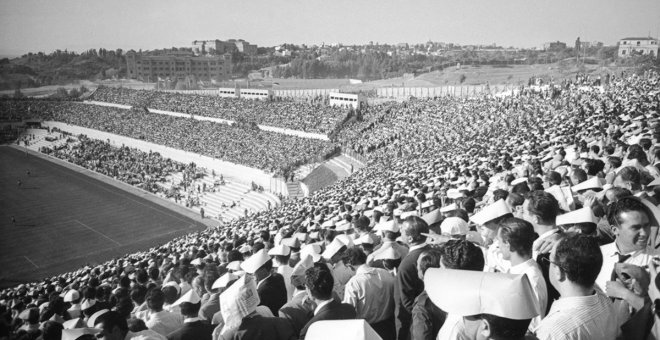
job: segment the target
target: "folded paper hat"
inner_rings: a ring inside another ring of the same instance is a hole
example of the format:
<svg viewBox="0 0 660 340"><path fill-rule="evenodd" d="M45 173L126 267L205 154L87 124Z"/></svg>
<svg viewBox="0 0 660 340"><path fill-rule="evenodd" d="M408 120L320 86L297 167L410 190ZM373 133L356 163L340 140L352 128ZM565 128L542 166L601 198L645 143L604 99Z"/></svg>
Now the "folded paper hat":
<svg viewBox="0 0 660 340"><path fill-rule="evenodd" d="M355 240L354 243L356 245L364 244L368 244L372 245L376 243L376 241L373 235L369 233L367 233L363 235Z"/></svg>
<svg viewBox="0 0 660 340"><path fill-rule="evenodd" d="M464 197L464 194L457 189L455 188L454 188L447 190L447 194L446 192L447 197L451 199L455 199L459 198Z"/></svg>
<svg viewBox="0 0 660 340"><path fill-rule="evenodd" d="M433 202L432 200L428 200L426 201L421 204L421 208L424 209L429 208L433 206Z"/></svg>
<svg viewBox="0 0 660 340"><path fill-rule="evenodd" d="M400 229L398 225L396 225L394 220L388 220L390 221L386 221L378 223L374 228L375 231L389 231L394 233L399 232Z"/></svg>
<svg viewBox="0 0 660 340"><path fill-rule="evenodd" d="M430 299L436 306L450 314L458 316L467 316L483 314L488 314L516 320L532 319L539 314L539 306L534 292L526 275L517 275L476 271L429 268L424 275L425 287Z"/></svg>
<svg viewBox="0 0 660 340"><path fill-rule="evenodd" d="M346 246L343 242L336 238L326 247L326 248L324 252L322 253L322 257L327 260L330 260L342 247L346 247Z"/></svg>
<svg viewBox="0 0 660 340"><path fill-rule="evenodd" d="M656 178L651 182L646 186L649 187L660 186L660 178Z"/></svg>
<svg viewBox="0 0 660 340"><path fill-rule="evenodd" d="M314 262L311 256L307 255L300 260L294 267L291 274L291 284L296 287L305 285L305 271L313 266Z"/></svg>
<svg viewBox="0 0 660 340"><path fill-rule="evenodd" d="M484 225L488 222L494 220L498 218L512 213L508 205L505 203L504 199L500 199L494 203L483 208L482 210L470 217L471 221L478 225Z"/></svg>
<svg viewBox="0 0 660 340"><path fill-rule="evenodd" d="M526 177L523 177L515 179L511 182L512 187L518 184L523 183L528 181L528 178Z"/></svg>
<svg viewBox="0 0 660 340"><path fill-rule="evenodd" d="M580 209L573 211L557 216L556 221L556 225L564 225L582 223L592 223L597 224L598 220L590 207L585 207Z"/></svg>
<svg viewBox="0 0 660 340"><path fill-rule="evenodd" d="M193 259L190 263L192 265L197 266L201 266L202 262L201 258L197 258Z"/></svg>
<svg viewBox="0 0 660 340"><path fill-rule="evenodd" d="M83 336L84 335L94 335L99 333L103 330L102 329L94 328L77 328L73 329L63 329L62 332L61 336L61 340L75 340Z"/></svg>
<svg viewBox="0 0 660 340"><path fill-rule="evenodd" d="M367 210L363 212L363 215L370 218L373 216L374 210Z"/></svg>
<svg viewBox="0 0 660 340"><path fill-rule="evenodd" d="M417 211L406 211L401 213L401 218L404 219L411 216L418 216L418 215Z"/></svg>
<svg viewBox="0 0 660 340"><path fill-rule="evenodd" d="M580 191L592 189L602 189L602 184L599 178L597 177L593 177L583 182L571 187L571 190L576 193Z"/></svg>
<svg viewBox="0 0 660 340"><path fill-rule="evenodd" d="M262 249L257 252L251 256L240 265L241 269L250 274L254 274L257 270L267 262L271 260L267 253L265 249Z"/></svg>
<svg viewBox="0 0 660 340"><path fill-rule="evenodd" d="M82 302L81 306L81 310L83 310L83 311L89 308L90 308L96 304L96 300L94 299L86 299Z"/></svg>
<svg viewBox="0 0 660 340"><path fill-rule="evenodd" d="M345 220L342 220L336 224L335 229L336 231L341 232L347 231L351 229L351 223Z"/></svg>
<svg viewBox="0 0 660 340"><path fill-rule="evenodd" d="M322 224L321 225L322 228L329 228L335 226L335 222L331 219L326 221Z"/></svg>
<svg viewBox="0 0 660 340"><path fill-rule="evenodd" d="M64 329L68 329L81 328L86 326L85 322L83 318L77 318L75 319L67 320L62 324Z"/></svg>
<svg viewBox="0 0 660 340"><path fill-rule="evenodd" d="M275 246L268 251L268 255L273 256L286 256L290 255L291 251L291 250L288 246L281 244L276 246Z"/></svg>
<svg viewBox="0 0 660 340"><path fill-rule="evenodd" d="M440 227L442 234L451 235L449 236L458 235L466 235L469 230L468 223L460 217L448 217L441 223Z"/></svg>
<svg viewBox="0 0 660 340"><path fill-rule="evenodd" d="M236 260L236 261L229 262L226 267L229 270L236 271L240 271L241 269L241 261Z"/></svg>
<svg viewBox="0 0 660 340"><path fill-rule="evenodd" d="M109 312L109 310L107 309L101 309L90 316L87 322L87 326L91 328L93 328L96 324L97 319L101 316Z"/></svg>
<svg viewBox="0 0 660 340"><path fill-rule="evenodd" d="M338 235L334 238L342 242L347 248L351 248L355 245L351 236L345 234L339 235Z"/></svg>
<svg viewBox="0 0 660 340"><path fill-rule="evenodd" d="M332 340L336 339L349 340L383 340L370 325L363 319L357 319L355 320L330 320L318 321L311 324L306 334L305 339L324 340Z"/></svg>
<svg viewBox="0 0 660 340"><path fill-rule="evenodd" d="M301 258L302 258L309 255L312 258L313 262L318 262L321 258L321 246L317 244L306 244L301 250L300 254Z"/></svg>
<svg viewBox="0 0 660 340"><path fill-rule="evenodd" d="M395 216L401 216L402 212L402 210L397 208L398 209L394 209L393 214Z"/></svg>
<svg viewBox="0 0 660 340"><path fill-rule="evenodd" d="M239 252L242 253L248 253L252 251L252 247L247 244L243 244L239 249Z"/></svg>
<svg viewBox="0 0 660 340"><path fill-rule="evenodd" d="M239 276L232 273L227 272L215 281L212 286L212 289L226 288L229 283L238 279L240 277Z"/></svg>
<svg viewBox="0 0 660 340"><path fill-rule="evenodd" d="M421 218L430 226L438 222L443 218L442 213L440 209L436 209L422 216Z"/></svg>
<svg viewBox="0 0 660 340"><path fill-rule="evenodd" d="M190 289L190 290L173 303L172 306L177 306L181 304L182 303L188 303L195 304L200 303L201 299L194 289Z"/></svg>
<svg viewBox="0 0 660 340"><path fill-rule="evenodd" d="M289 238L282 239L281 244L284 245L288 246L290 248L295 249L299 249L301 245L299 238L291 237Z"/></svg>
<svg viewBox="0 0 660 340"><path fill-rule="evenodd" d="M381 249L375 254L374 255L374 260L396 260L400 258L401 258L401 256L392 246L388 246L387 248Z"/></svg>
<svg viewBox="0 0 660 340"><path fill-rule="evenodd" d="M71 289L66 292L64 296L64 302L71 302L79 299L80 296L78 291L74 289Z"/></svg>
<svg viewBox="0 0 660 340"><path fill-rule="evenodd" d="M441 207L440 210L441 213L448 213L452 211L458 210L459 209L457 205L454 203L453 203L446 206Z"/></svg>

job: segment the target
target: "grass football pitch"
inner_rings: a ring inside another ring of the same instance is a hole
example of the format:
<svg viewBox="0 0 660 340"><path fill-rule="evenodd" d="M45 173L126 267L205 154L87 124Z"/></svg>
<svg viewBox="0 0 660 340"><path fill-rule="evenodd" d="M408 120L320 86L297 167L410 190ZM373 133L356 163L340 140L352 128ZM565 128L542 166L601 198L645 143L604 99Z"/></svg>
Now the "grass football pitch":
<svg viewBox="0 0 660 340"><path fill-rule="evenodd" d="M173 238L205 227L202 223L153 202L155 198L145 199L113 185L106 183L50 161L11 147L0 146L0 287L5 287L28 281L40 279L79 268L87 264L94 265L128 253L143 250L165 243Z"/></svg>

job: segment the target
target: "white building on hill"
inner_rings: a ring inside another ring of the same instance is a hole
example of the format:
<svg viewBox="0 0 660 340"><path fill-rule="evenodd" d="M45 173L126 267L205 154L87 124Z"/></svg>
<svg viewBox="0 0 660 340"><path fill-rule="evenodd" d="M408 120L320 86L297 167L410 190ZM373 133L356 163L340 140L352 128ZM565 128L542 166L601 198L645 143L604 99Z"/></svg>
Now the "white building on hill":
<svg viewBox="0 0 660 340"><path fill-rule="evenodd" d="M657 57L659 49L658 39L653 38L649 37L633 37L629 38L620 39L619 44L618 57L628 57L638 55L649 55Z"/></svg>

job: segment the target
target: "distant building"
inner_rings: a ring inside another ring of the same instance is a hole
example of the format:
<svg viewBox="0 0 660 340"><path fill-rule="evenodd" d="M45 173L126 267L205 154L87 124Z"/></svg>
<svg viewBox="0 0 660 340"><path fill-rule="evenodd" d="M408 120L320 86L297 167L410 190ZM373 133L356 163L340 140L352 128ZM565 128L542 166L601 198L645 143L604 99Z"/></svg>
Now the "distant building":
<svg viewBox="0 0 660 340"><path fill-rule="evenodd" d="M548 42L543 44L543 49L549 51L558 51L566 49L567 47L566 43L558 41L554 42Z"/></svg>
<svg viewBox="0 0 660 340"><path fill-rule="evenodd" d="M164 55L151 56L139 54L132 50L126 53L128 77L148 82L154 82L160 79L183 79L193 76L197 79L202 80L214 80L219 81L228 79L230 71L230 63L226 56L195 56L189 52L177 52Z"/></svg>
<svg viewBox="0 0 660 340"><path fill-rule="evenodd" d="M208 54L219 55L236 52L240 52L250 56L256 56L258 49L257 45L251 44L244 40L240 39L232 39L225 41L217 39L215 40L195 40L192 44L193 53L196 55L204 55Z"/></svg>
<svg viewBox="0 0 660 340"><path fill-rule="evenodd" d="M366 102L366 100L363 96L359 94L345 93L340 93L332 92L328 95L330 100L329 103L330 106L341 106L352 107L355 109L359 108L362 104Z"/></svg>
<svg viewBox="0 0 660 340"><path fill-rule="evenodd" d="M653 38L649 37L633 37L621 39L619 42L618 56L624 58L636 55L649 55L657 57L658 56L659 48L658 39Z"/></svg>

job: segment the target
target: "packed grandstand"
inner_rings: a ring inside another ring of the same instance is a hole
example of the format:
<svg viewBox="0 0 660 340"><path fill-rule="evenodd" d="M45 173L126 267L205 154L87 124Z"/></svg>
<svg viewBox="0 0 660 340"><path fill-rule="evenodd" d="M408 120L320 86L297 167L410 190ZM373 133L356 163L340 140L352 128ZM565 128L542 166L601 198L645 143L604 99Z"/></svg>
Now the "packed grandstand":
<svg viewBox="0 0 660 340"><path fill-rule="evenodd" d="M660 293L653 258L660 256L658 232L660 191L660 75L652 72L636 75L612 75L606 84L591 87L576 81L538 91L523 90L511 96L482 95L472 98L445 97L368 105L355 112L326 106L322 98L307 102L282 101L262 102L159 92L104 88L93 93L93 100L133 106L133 110L35 99L0 101L2 120L35 119L59 121L148 141L282 174L303 164L341 151L357 153L368 160L367 166L313 194L172 240L161 246L3 290L0 296L0 339L59 339L62 334L97 334L115 338L180 339L181 329L200 322L197 339L315 339L355 331L370 339L473 339L486 328L510 339L644 339L658 334ZM194 164L181 164L153 154L77 136L75 142L42 151L153 192L160 190L156 182L176 170L195 174ZM329 141L299 138L250 128L248 123L235 126L144 112L146 107L333 135Z"/></svg>

